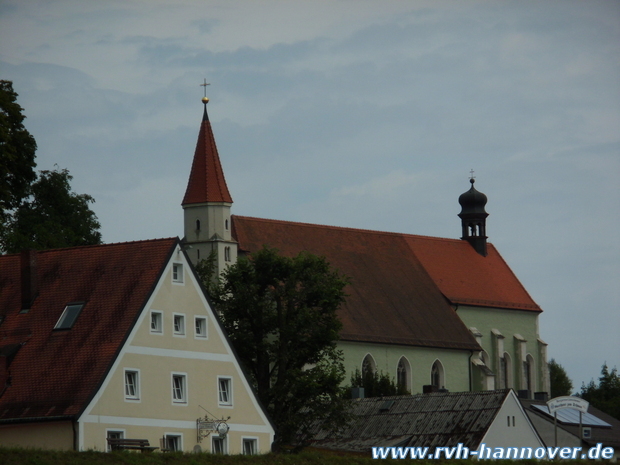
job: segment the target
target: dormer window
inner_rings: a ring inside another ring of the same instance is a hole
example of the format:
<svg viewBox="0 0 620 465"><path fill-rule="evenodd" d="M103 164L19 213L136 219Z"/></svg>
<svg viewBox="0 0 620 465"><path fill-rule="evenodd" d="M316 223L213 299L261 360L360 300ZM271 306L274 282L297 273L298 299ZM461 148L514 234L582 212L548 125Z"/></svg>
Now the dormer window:
<svg viewBox="0 0 620 465"><path fill-rule="evenodd" d="M68 304L65 308L61 316L56 324L54 328L55 330L70 329L74 324L81 311L84 306L84 303L76 303L72 304Z"/></svg>

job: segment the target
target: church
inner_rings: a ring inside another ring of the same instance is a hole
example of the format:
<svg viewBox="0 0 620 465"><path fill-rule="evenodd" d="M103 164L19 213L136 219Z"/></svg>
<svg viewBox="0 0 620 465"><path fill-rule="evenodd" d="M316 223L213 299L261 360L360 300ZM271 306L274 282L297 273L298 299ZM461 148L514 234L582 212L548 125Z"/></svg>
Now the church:
<svg viewBox="0 0 620 465"><path fill-rule="evenodd" d="M432 391L462 392L512 388L523 398L545 398L549 392L546 343L540 338L538 320L542 311L486 236L487 197L476 189L473 176L468 190L460 196L461 239L452 239L293 222L232 215L233 199L228 189L207 110L208 100L205 96L203 115L186 191L182 203L184 214L184 242L189 258L194 264L214 253L219 273L238 259L268 246L289 257L304 251L325 257L330 264L351 280L345 291L348 296L338 313L343 325L338 346L343 353L348 382L355 370L384 373L413 394Z"/></svg>

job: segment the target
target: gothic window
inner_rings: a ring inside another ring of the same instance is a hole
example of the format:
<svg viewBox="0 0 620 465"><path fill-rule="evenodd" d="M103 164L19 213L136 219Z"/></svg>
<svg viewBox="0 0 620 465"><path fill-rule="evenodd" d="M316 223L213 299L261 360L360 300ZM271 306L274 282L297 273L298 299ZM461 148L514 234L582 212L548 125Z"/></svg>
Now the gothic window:
<svg viewBox="0 0 620 465"><path fill-rule="evenodd" d="M535 384L534 365L534 361L532 355L528 354L524 363L525 386L527 390L529 390L532 394L535 390Z"/></svg>
<svg viewBox="0 0 620 465"><path fill-rule="evenodd" d="M431 374L431 385L439 389L444 388L445 386L444 370L442 365L440 361L436 360L432 365Z"/></svg>
<svg viewBox="0 0 620 465"><path fill-rule="evenodd" d="M403 356L399 360L397 368L397 385L400 391L411 391L410 384L410 365L407 359Z"/></svg>
<svg viewBox="0 0 620 465"><path fill-rule="evenodd" d="M197 219L196 222L196 231L200 231L201 229L201 224L199 219Z"/></svg>
<svg viewBox="0 0 620 465"><path fill-rule="evenodd" d="M500 360L500 377L502 385L501 388L512 388L512 366L510 356L509 354L505 352Z"/></svg>
<svg viewBox="0 0 620 465"><path fill-rule="evenodd" d="M364 378L368 375L373 375L376 371L376 365L373 357L369 354L367 354L364 359L362 363L362 377Z"/></svg>

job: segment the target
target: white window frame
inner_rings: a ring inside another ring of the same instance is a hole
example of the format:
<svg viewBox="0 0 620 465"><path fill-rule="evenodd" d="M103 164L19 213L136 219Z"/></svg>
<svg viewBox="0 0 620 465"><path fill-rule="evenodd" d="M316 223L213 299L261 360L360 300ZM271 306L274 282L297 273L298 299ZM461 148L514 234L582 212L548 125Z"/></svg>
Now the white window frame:
<svg viewBox="0 0 620 465"><path fill-rule="evenodd" d="M173 438L177 440L178 449L170 449L168 450L182 452L184 451L183 446L183 435L182 433L174 432L166 432L165 434L164 432L165 447L168 448L169 442L168 444L169 439Z"/></svg>
<svg viewBox="0 0 620 465"><path fill-rule="evenodd" d="M172 322L173 326L172 331L173 329L173 336L180 337L185 337L186 335L186 319L185 314L179 313L173 313L173 317ZM178 331L176 327L177 325L177 319L180 319L182 326Z"/></svg>
<svg viewBox="0 0 620 465"><path fill-rule="evenodd" d="M135 368L123 368L123 387L124 399L126 402L130 402L137 403L141 402L141 383L140 370ZM134 388L135 392L135 395L128 394L127 389L128 386L127 381L127 375L130 373L135 375L135 384Z"/></svg>
<svg viewBox="0 0 620 465"><path fill-rule="evenodd" d="M258 446L259 442L258 437L242 437L241 440L241 453L244 455L257 455L259 450ZM247 454L245 448L246 442L254 444L253 445L253 451L249 454Z"/></svg>
<svg viewBox="0 0 620 465"><path fill-rule="evenodd" d="M171 272L172 278L172 282L175 284L184 284L184 267L182 263L173 263Z"/></svg>
<svg viewBox="0 0 620 465"><path fill-rule="evenodd" d="M208 339L208 327L207 318L203 316L195 316L194 322L194 326L195 338L198 339ZM198 323L202 321L202 333L198 333Z"/></svg>
<svg viewBox="0 0 620 465"><path fill-rule="evenodd" d="M175 372L171 372L171 397L173 405L188 405L188 380L187 373ZM178 389L175 385L175 379L179 378L182 379L181 394L181 398L176 398Z"/></svg>
<svg viewBox="0 0 620 465"><path fill-rule="evenodd" d="M218 376L217 381L218 405L221 407L232 408L234 399L233 398L233 381L232 377L226 376ZM226 382L228 389L228 399L225 401L222 400L222 396L221 383Z"/></svg>
<svg viewBox="0 0 620 465"><path fill-rule="evenodd" d="M150 315L150 333L153 334L162 335L164 334L163 313L164 312L153 310L151 310ZM153 329L153 322L154 317L158 319L159 327L159 329Z"/></svg>
<svg viewBox="0 0 620 465"><path fill-rule="evenodd" d="M106 448L107 452L111 452L111 448L107 441L107 440L110 436L108 435L111 433L118 433L119 435L119 439L124 439L126 434L126 430L122 429L114 428L106 428L105 437L106 444Z"/></svg>
<svg viewBox="0 0 620 465"><path fill-rule="evenodd" d="M214 454L218 454L220 453L215 451L214 442L218 441L222 443L222 450L221 454L224 455L228 455L228 438L227 436L223 438L220 437L216 435L214 435L213 437L212 435L211 448L211 453Z"/></svg>

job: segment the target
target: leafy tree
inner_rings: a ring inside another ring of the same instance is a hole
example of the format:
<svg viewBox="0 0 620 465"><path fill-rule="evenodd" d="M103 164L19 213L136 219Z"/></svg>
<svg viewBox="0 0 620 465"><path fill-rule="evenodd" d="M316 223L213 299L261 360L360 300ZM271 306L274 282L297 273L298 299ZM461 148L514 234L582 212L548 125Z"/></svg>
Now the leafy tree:
<svg viewBox="0 0 620 465"><path fill-rule="evenodd" d="M588 385L582 384L581 391L578 396L586 400L595 407L615 418L620 420L620 377L615 366L610 372L606 363L602 366L601 375L598 386L592 379Z"/></svg>
<svg viewBox="0 0 620 465"><path fill-rule="evenodd" d="M553 398L561 396L568 396L572 394L573 385L564 368L552 358L548 364L550 379L550 383L551 397Z"/></svg>
<svg viewBox="0 0 620 465"><path fill-rule="evenodd" d="M201 278L218 310L230 339L246 369L260 400L267 410L276 428L275 448L296 443L299 450L310 439L312 426L320 421L323 427L336 429L346 421L347 402L344 398L344 389L340 388L345 373L342 354L335 346L342 325L336 313L345 296L343 290L348 281L329 266L324 258L304 252L293 258L282 257L275 249L264 248L247 258L243 257L224 271L218 285L210 285L209 266L205 265Z"/></svg>
<svg viewBox="0 0 620 465"><path fill-rule="evenodd" d="M28 248L42 249L95 244L101 243L100 225L94 213L87 204L95 202L91 196L84 194L76 194L71 191L70 182L72 178L67 170L41 171L38 177L34 170L35 164L36 141L23 125L23 108L16 103L17 96L10 81L0 81L0 252L16 252Z"/></svg>
<svg viewBox="0 0 620 465"><path fill-rule="evenodd" d="M71 191L70 182L72 178L67 170L41 171L39 179L31 185L32 197L20 205L13 215L9 230L5 236L4 245L7 251L14 252L30 248L45 249L97 244L101 243L100 225L94 212L89 208L88 204L94 202L93 198L86 194L76 194Z"/></svg>
<svg viewBox="0 0 620 465"><path fill-rule="evenodd" d="M397 384L387 373L366 371L363 375L358 368L351 377L351 387L364 387L364 397L376 397L402 395L407 395L411 393L405 387Z"/></svg>
<svg viewBox="0 0 620 465"><path fill-rule="evenodd" d="M25 117L22 113L23 109L17 102L17 93L13 90L12 81L0 80L0 225L5 223L9 211L19 206L24 198L28 195L30 184L37 178L34 169L36 165L35 160L36 143L34 138L25 128L23 124Z"/></svg>

